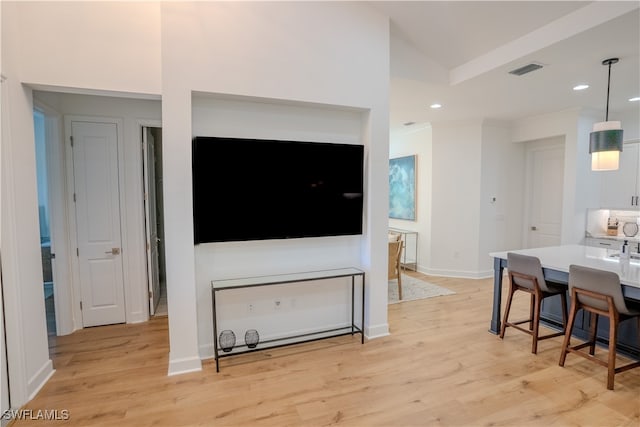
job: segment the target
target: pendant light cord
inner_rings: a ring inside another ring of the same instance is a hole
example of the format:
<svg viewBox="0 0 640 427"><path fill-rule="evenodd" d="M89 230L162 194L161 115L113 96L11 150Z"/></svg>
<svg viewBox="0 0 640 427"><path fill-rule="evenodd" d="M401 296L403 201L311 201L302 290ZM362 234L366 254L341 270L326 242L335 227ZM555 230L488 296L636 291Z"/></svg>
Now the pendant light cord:
<svg viewBox="0 0 640 427"><path fill-rule="evenodd" d="M610 85L611 67L612 63L610 62L609 61L608 68L608 75L607 94L606 111L605 122L608 122L609 102Z"/></svg>

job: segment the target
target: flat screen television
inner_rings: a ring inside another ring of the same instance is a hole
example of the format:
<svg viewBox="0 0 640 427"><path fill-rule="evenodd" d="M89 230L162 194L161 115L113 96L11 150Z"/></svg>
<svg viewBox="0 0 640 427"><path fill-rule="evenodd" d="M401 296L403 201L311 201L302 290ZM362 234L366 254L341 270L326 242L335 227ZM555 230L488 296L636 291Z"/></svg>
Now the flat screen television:
<svg viewBox="0 0 640 427"><path fill-rule="evenodd" d="M364 149L362 145L217 137L194 137L192 145L194 238L196 243L281 239L362 234L363 220L363 165Z"/></svg>

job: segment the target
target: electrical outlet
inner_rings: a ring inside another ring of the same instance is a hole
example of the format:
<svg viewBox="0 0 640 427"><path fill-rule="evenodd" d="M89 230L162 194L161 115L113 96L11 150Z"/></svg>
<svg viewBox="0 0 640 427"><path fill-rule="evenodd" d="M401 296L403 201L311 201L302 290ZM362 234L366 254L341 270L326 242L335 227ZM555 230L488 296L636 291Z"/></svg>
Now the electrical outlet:
<svg viewBox="0 0 640 427"><path fill-rule="evenodd" d="M282 301L280 299L276 299L275 301L274 299L274 309L276 310L280 310L282 307Z"/></svg>
<svg viewBox="0 0 640 427"><path fill-rule="evenodd" d="M254 311L254 307L255 308L253 303L249 303L248 305L247 303L247 312L249 312L250 313Z"/></svg>

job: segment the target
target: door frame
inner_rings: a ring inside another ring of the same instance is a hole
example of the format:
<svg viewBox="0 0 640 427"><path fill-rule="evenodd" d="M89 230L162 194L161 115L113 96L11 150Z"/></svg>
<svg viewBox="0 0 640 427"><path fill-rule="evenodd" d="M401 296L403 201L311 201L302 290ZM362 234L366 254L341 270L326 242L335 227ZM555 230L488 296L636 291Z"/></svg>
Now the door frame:
<svg viewBox="0 0 640 427"><path fill-rule="evenodd" d="M75 187L73 153L71 144L72 122L116 124L117 137L118 187L119 195L120 235L122 251L122 262L125 305L125 322L129 323L130 302L132 298L132 290L130 285L128 256L130 249L128 242L122 235L122 230L127 230L126 218L123 214L123 208L126 204L126 196L124 188L125 179L124 174L124 144L123 131L124 121L120 118L98 116L64 115L65 129L64 138L67 185L68 191L66 200L69 220L68 238L71 246L70 257L72 283L71 302L75 329L84 329L82 311L80 307L81 293L79 266L79 259L74 253L77 249L77 222L74 198L74 191Z"/></svg>
<svg viewBox="0 0 640 427"><path fill-rule="evenodd" d="M531 201L533 193L533 158L532 153L535 152L559 149L565 150L564 157L566 163L566 135L559 135L551 137L537 140L525 141L525 173L524 204L522 236L523 247L529 248L529 234L531 223L531 216L530 212L531 206ZM566 168L563 164L563 202L564 200L564 175L566 172ZM560 224L561 229L560 234L562 237L562 216ZM558 141L562 137L562 142Z"/></svg>
<svg viewBox="0 0 640 427"><path fill-rule="evenodd" d="M162 128L162 123L160 120L146 119L138 119L136 122L138 131L140 152L141 154L141 162L142 195L142 216L144 233L145 249L145 267L146 265L145 272L146 276L145 291L147 295L147 315L149 319L152 316L148 294L150 286L149 270L148 266L150 262L149 255L150 257L150 251L146 250L146 243L149 238L146 224L147 218L145 205L146 205L145 195L144 194L145 190L144 186L145 174L146 158L144 150L144 145L143 135L144 129L148 127L153 128Z"/></svg>
<svg viewBox="0 0 640 427"><path fill-rule="evenodd" d="M64 153L63 143L64 144L62 116L59 112L35 98L33 108L45 115L45 129L48 199L50 208L49 216L50 220L51 246L52 253L56 253L56 258L52 262L52 271L54 286L54 300L56 323L56 332L58 336L70 334L77 329L74 319L71 302L72 284L70 262L71 244L68 237L70 226L66 209L66 202L68 191L66 184Z"/></svg>

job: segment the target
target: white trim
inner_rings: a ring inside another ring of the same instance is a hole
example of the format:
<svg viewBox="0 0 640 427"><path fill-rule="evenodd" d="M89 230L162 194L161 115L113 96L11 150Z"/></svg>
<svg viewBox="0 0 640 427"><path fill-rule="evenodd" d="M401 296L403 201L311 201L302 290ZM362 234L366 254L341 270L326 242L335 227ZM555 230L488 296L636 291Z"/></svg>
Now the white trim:
<svg viewBox="0 0 640 427"><path fill-rule="evenodd" d="M57 255L52 263L53 283L56 325L56 332L58 336L70 334L76 329L71 301L72 297L73 283L70 260L71 244L68 231L70 226L66 202L68 190L66 184L65 174L66 172L62 115L52 107L34 98L34 109L42 113L45 117L45 128L47 172L47 183L50 209L49 213L51 240L51 251Z"/></svg>
<svg viewBox="0 0 640 427"><path fill-rule="evenodd" d="M493 277L493 270L477 271L469 271L451 270L429 269L423 269L419 268L418 271L424 274L434 276L455 278L472 279L483 279Z"/></svg>
<svg viewBox="0 0 640 427"><path fill-rule="evenodd" d="M141 291L143 295L142 301L146 301L146 320L150 319L151 313L150 300L148 296L148 293L150 289L149 266L150 259L149 261L150 252L146 249L146 245L149 241L147 226L147 219L146 202L144 199L144 194L146 190L144 183L146 178L145 177L146 154L145 151L143 130L148 127L162 128L162 124L161 120L147 119L137 119L136 121L139 138L138 142L139 142L143 154L140 159L142 179L142 222L141 226L143 231L143 235L145 243L144 254L145 276L146 280L142 284Z"/></svg>
<svg viewBox="0 0 640 427"><path fill-rule="evenodd" d="M388 322L380 325L366 326L365 329L365 335L368 340L373 339L379 338L390 335Z"/></svg>
<svg viewBox="0 0 640 427"><path fill-rule="evenodd" d="M26 364L25 337L21 309L22 305L19 284L21 283L20 276L20 268L16 255L18 251L18 238L15 227L9 225L15 224L15 210L11 207L16 206L15 199L15 192L14 165L12 161L11 127L10 94L10 87L3 87L2 94L2 136L0 140L2 153L2 162L0 166L0 180L2 196L2 214L0 226L4 254L2 258L3 294L5 305L5 319L10 320L5 323L10 394L10 398L14 407L19 407L28 401Z"/></svg>
<svg viewBox="0 0 640 427"><path fill-rule="evenodd" d="M212 359L216 358L215 357L214 344L212 343L206 343L208 344L200 345L199 348L199 356L201 360Z"/></svg>
<svg viewBox="0 0 640 427"><path fill-rule="evenodd" d="M29 400L33 399L40 390L42 388L55 372L55 369L53 369L53 365L51 360L47 360L34 376L30 379L27 385L28 390Z"/></svg>
<svg viewBox="0 0 640 427"><path fill-rule="evenodd" d="M74 254L74 249L77 249L77 241L76 214L73 196L75 185L74 181L73 158L73 154L70 142L72 117L64 116L64 136L63 140L65 159L66 187L68 190L66 196L66 202L68 218L68 239L70 252L69 253L69 261L71 277L70 303L73 316L73 329L78 330L83 328L82 317L82 313L80 309L79 302L81 300L79 270L78 258Z"/></svg>
<svg viewBox="0 0 640 427"><path fill-rule="evenodd" d="M199 357L192 357L177 359L171 359L171 352L169 355L169 361L168 376L183 374L193 372L202 371L202 365L201 361Z"/></svg>

